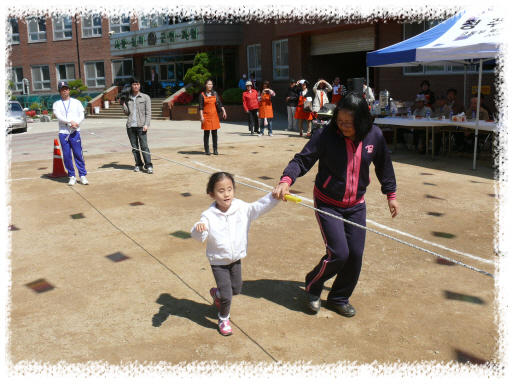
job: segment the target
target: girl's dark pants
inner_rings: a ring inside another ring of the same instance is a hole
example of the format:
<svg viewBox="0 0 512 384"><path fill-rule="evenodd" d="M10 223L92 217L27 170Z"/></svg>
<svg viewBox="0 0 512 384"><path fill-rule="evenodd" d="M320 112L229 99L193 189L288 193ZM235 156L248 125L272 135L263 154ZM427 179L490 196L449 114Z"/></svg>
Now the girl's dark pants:
<svg viewBox="0 0 512 384"><path fill-rule="evenodd" d="M321 259L319 263L306 277L306 290L313 295L320 296L325 282L331 278L336 276L327 298L328 302L338 306L342 306L349 303L349 299L355 288L360 274L365 241L366 230L326 215L315 212L326 247L327 254ZM349 208L342 208L327 204L315 198L315 207L326 212L340 217L366 227L366 206L364 202Z"/></svg>
<svg viewBox="0 0 512 384"><path fill-rule="evenodd" d="M204 130L204 135L203 139L204 143L204 148L207 153L209 150L209 139L210 133L211 131L213 145L213 149L214 151L217 150L218 144L218 139L217 130Z"/></svg>
<svg viewBox="0 0 512 384"><path fill-rule="evenodd" d="M212 271L218 288L220 299L220 309L219 313L222 318L227 318L230 313L231 302L234 295L238 295L241 291L243 280L242 282L241 260L235 262L228 265L211 265Z"/></svg>

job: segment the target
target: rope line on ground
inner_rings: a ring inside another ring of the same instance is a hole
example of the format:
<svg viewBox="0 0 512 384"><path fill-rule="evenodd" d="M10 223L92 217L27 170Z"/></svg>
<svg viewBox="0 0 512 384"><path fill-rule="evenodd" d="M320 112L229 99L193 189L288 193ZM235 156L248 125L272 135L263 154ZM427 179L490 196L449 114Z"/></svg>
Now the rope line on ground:
<svg viewBox="0 0 512 384"><path fill-rule="evenodd" d="M322 214L329 216L347 223L393 240L403 244L443 259L493 278L496 277L490 273L458 261L436 253L388 235L350 221L321 210L301 202L299 205L312 209ZM94 135L140 152L149 154L156 157L169 161L173 163L193 169L211 175L211 172L201 169L170 159L141 150L105 137L95 133L83 130L85 132ZM237 181L237 183L269 194L269 191L261 188Z"/></svg>

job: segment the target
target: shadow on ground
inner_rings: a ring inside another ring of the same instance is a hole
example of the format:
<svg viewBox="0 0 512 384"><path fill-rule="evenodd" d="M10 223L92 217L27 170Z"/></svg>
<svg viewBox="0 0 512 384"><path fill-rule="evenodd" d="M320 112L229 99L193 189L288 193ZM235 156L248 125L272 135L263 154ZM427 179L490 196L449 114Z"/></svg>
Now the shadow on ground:
<svg viewBox="0 0 512 384"><path fill-rule="evenodd" d="M133 170L134 166L132 165L118 164L118 162L110 162L112 163L105 164L97 168L100 169L111 168L116 169Z"/></svg>
<svg viewBox="0 0 512 384"><path fill-rule="evenodd" d="M265 279L260 280L244 281L241 294L258 299L260 298L272 302L285 308L297 312L302 312L307 314L311 314L306 305L305 286L305 282L293 281L289 281ZM325 287L323 289L329 291L331 288Z"/></svg>
<svg viewBox="0 0 512 384"><path fill-rule="evenodd" d="M178 151L179 154L192 155L203 155L204 157L205 153L204 151Z"/></svg>
<svg viewBox="0 0 512 384"><path fill-rule="evenodd" d="M173 297L171 294L165 293L160 295L156 302L161 305L158 313L153 316L152 321L152 325L155 327L159 327L171 316L176 316L188 319L205 328L217 329L217 316L218 310L212 305L200 303L186 299L180 299Z"/></svg>

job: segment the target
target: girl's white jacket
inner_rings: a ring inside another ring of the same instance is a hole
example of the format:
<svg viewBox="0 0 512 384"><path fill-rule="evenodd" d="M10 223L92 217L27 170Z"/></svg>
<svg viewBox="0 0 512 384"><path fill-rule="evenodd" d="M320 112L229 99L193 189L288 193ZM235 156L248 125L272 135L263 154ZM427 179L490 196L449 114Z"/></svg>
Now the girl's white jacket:
<svg viewBox="0 0 512 384"><path fill-rule="evenodd" d="M191 236L197 241L202 242L207 239L206 255L211 265L228 265L246 256L248 244L248 234L251 222L260 216L268 212L276 206L280 200L274 199L270 193L254 203L247 203L238 199L234 199L228 211L224 213L217 208L213 202L209 209L202 213L200 221L194 225L191 231ZM195 227L199 223L203 223L207 226L207 231L201 232L197 231Z"/></svg>

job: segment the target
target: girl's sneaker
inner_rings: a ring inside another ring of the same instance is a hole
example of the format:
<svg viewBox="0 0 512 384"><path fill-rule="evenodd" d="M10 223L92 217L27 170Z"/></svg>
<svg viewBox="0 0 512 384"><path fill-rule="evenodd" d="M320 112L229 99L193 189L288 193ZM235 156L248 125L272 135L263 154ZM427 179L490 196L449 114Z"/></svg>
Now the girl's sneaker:
<svg viewBox="0 0 512 384"><path fill-rule="evenodd" d="M219 332L224 336L228 336L233 334L233 332L229 320L223 320L225 321L219 320Z"/></svg>
<svg viewBox="0 0 512 384"><path fill-rule="evenodd" d="M216 309L220 309L220 301L217 295L218 289L216 288L211 288L210 290L210 294L213 300L214 300L214 305L218 308Z"/></svg>

